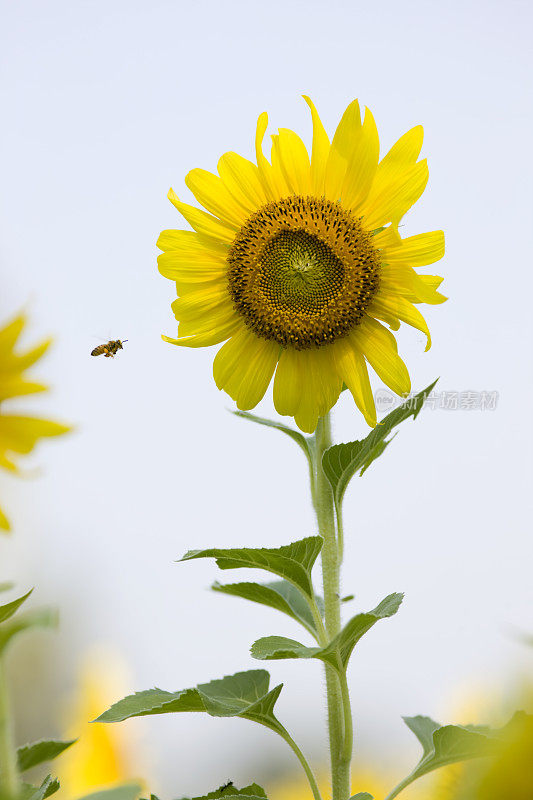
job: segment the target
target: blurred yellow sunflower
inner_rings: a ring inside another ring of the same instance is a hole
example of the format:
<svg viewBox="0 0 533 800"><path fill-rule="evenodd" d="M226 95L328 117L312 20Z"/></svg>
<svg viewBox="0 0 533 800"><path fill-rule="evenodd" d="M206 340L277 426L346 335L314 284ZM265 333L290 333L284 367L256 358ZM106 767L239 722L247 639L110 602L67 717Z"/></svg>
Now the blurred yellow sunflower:
<svg viewBox="0 0 533 800"><path fill-rule="evenodd" d="M16 347L26 323L25 315L21 314L0 329L0 467L13 472L19 472L14 460L18 456L30 453L41 438L63 434L70 430L67 426L31 416L23 416L5 412L4 402L13 398L46 390L47 386L27 379L23 373L42 357L52 341L46 340L29 350L21 352ZM0 507L0 530L6 531L10 529L9 521Z"/></svg>
<svg viewBox="0 0 533 800"><path fill-rule="evenodd" d="M109 788L137 779L142 768L143 756L139 742L135 740L131 729L91 722L101 713L101 709L111 702L129 682L126 678L124 666L115 653L104 648L95 650L87 656L82 667L76 691L68 705L66 738L77 738L76 744L63 755L59 772L61 783L61 797L72 799L97 790Z"/></svg>
<svg viewBox="0 0 533 800"><path fill-rule="evenodd" d="M334 406L345 383L370 427L377 423L367 361L384 383L401 396L410 391L410 378L392 333L403 321L425 333L430 347L429 328L415 304L438 304L447 299L437 291L442 277L418 274L414 269L438 261L444 254L444 232L435 231L401 239L397 224L424 191L428 178L427 161L418 161L424 133L420 125L408 131L380 161L378 129L368 108L362 121L357 99L345 110L331 143L311 99L304 97L312 114L313 134L311 158L298 134L283 128L273 137L270 162L261 148L268 121L266 112L259 116L256 135L257 165L230 151L218 161L218 176L198 168L188 173L185 183L208 213L181 202L171 188L169 199L195 231L165 230L159 236L159 271L176 283L178 298L172 305L178 324L178 338L162 337L177 346L202 347L226 342L214 358L214 379L236 402L239 409L251 409L262 399L274 374L273 395L277 413L293 417L302 431L313 432L319 418Z"/></svg>

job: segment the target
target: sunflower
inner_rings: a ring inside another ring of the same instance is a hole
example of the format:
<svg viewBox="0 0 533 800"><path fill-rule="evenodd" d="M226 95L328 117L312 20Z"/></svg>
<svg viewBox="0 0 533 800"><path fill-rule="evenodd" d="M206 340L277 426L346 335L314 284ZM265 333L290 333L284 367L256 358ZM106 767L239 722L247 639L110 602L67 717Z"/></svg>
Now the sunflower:
<svg viewBox="0 0 533 800"><path fill-rule="evenodd" d="M27 379L24 375L25 371L43 356L52 341L48 340L23 353L16 350L17 343L26 323L26 317L21 314L0 329L0 467L15 473L19 471L13 459L17 456L31 453L40 438L59 435L68 432L68 427L54 422L30 416L22 416L4 412L3 402L16 397L47 390L47 386ZM6 531L10 529L9 522L0 507L0 529Z"/></svg>
<svg viewBox="0 0 533 800"><path fill-rule="evenodd" d="M218 175L197 168L189 172L184 182L207 212L181 202L172 189L167 196L194 230L164 230L158 239L160 273L176 282L178 297L171 305L178 323L178 338L162 337L177 346L200 347L223 343L213 362L215 384L229 394L241 410L252 409L263 397L273 377L274 406L279 414L293 417L301 430L312 434L320 417L329 412L346 385L370 427L376 425L376 412L368 372L368 363L387 386L400 396L410 392L410 378L392 333L404 322L425 333L430 348L429 329L416 304L441 304L446 298L437 291L442 277L418 274L415 269L435 262L444 255L444 232L440 230L401 239L397 224L422 193L429 177L426 160L417 161L424 137L421 125L409 130L380 161L377 127L368 108L362 121L357 99L345 110L331 143L311 99L304 97L311 111L313 130L311 158L298 134L283 128L273 137L270 162L261 148L268 121L267 113L259 115L255 142L257 165L230 151L218 161Z"/></svg>
<svg viewBox="0 0 533 800"><path fill-rule="evenodd" d="M76 744L63 755L59 772L61 783L61 792L57 797L72 799L95 791L138 780L138 771L143 761L140 742L134 738L133 732L100 723L91 723L111 699L117 696L127 682L123 663L113 651L97 646L85 659L80 671L75 692L68 700L66 738L76 738Z"/></svg>

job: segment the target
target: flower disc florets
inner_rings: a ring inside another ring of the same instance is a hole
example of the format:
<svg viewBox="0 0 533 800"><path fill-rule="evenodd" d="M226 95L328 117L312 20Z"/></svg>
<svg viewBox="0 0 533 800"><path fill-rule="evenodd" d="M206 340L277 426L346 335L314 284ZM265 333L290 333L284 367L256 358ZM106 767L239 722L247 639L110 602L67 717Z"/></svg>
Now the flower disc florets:
<svg viewBox="0 0 533 800"><path fill-rule="evenodd" d="M229 251L227 260L229 289L236 309L250 328L260 337L302 350L327 344L349 333L357 324L378 288L380 265L377 251L372 244L372 234L362 229L360 221L336 203L320 198L292 196L267 204L249 217L238 233Z"/></svg>

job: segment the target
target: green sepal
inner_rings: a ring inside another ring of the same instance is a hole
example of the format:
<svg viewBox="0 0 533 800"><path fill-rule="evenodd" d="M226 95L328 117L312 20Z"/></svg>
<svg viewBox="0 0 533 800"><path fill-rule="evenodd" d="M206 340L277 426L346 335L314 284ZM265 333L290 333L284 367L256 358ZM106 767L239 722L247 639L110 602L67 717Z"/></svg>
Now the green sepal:
<svg viewBox="0 0 533 800"><path fill-rule="evenodd" d="M314 597L311 575L314 564L322 548L323 540L321 536L312 536L279 548L247 548L219 549L215 548L189 551L179 560L180 562L209 557L215 558L218 567L223 570L240 568L263 569L287 580L302 591L310 599Z"/></svg>
<svg viewBox="0 0 533 800"><path fill-rule="evenodd" d="M99 722L116 722L138 716L187 711L201 711L215 717L240 717L257 722L279 732L281 726L273 712L275 703L281 691L283 684L276 686L273 690L269 690L270 674L264 670L250 670L204 684L198 684L196 688L173 693L155 689L131 695L116 703L94 721Z"/></svg>
<svg viewBox="0 0 533 800"><path fill-rule="evenodd" d="M32 610L18 616L0 627L0 654L4 651L7 646L16 635L26 630L37 628L47 628L56 627L58 623L58 613L53 609L45 609L40 609Z"/></svg>
<svg viewBox="0 0 533 800"><path fill-rule="evenodd" d="M533 718L519 711L507 725L500 729L492 729L487 726L473 726L443 725L425 716L403 717L404 722L415 735L423 747L423 755L416 767L391 793L393 797L417 779L441 767L494 754L509 737L520 723Z"/></svg>
<svg viewBox="0 0 533 800"><path fill-rule="evenodd" d="M42 740L22 746L17 751L18 766L19 772L24 772L37 765L54 759L77 741L75 740L64 741L56 740Z"/></svg>
<svg viewBox="0 0 533 800"><path fill-rule="evenodd" d="M251 653L254 658L261 660L273 660L299 658L317 658L329 664L339 671L346 670L353 649L362 637L366 633L381 619L393 616L398 610L403 598L403 594L395 593L388 596L372 611L355 615L344 627L338 635L325 647L308 647L292 639L277 636L267 637L258 640L252 645Z"/></svg>
<svg viewBox="0 0 533 800"><path fill-rule="evenodd" d="M215 591L229 595L238 597L271 607L291 617L305 627L315 638L318 634L314 619L307 599L300 590L286 580L281 580L265 584L250 582L227 584L214 583L211 588ZM315 595L315 600L319 609L323 608L323 599Z"/></svg>
<svg viewBox="0 0 533 800"><path fill-rule="evenodd" d="M366 792L361 792L363 793L358 793L350 798L350 800L374 800L373 796Z"/></svg>
<svg viewBox="0 0 533 800"><path fill-rule="evenodd" d="M340 507L347 487L352 477L359 471L361 476L375 459L380 456L391 440L385 440L393 428L410 417L416 419L427 397L438 381L434 381L430 386L395 409L382 419L365 439L342 444L334 445L326 450L322 459L322 465L327 478L333 490L336 507Z"/></svg>
<svg viewBox="0 0 533 800"><path fill-rule="evenodd" d="M29 597L33 593L33 588L29 592L13 601L0 606L0 623L4 622L14 615L16 612ZM5 583L5 587L2 591L8 590L11 586Z"/></svg>
<svg viewBox="0 0 533 800"><path fill-rule="evenodd" d="M239 790L236 787L232 786L222 790L220 788L214 791L200 797L188 798L181 798L181 800L219 800L222 798L225 800L231 800L238 797L241 800L267 800L267 796L264 790L258 785L254 783Z"/></svg>
<svg viewBox="0 0 533 800"><path fill-rule="evenodd" d="M266 418L259 417L244 411L232 411L234 415L257 423L258 424L276 429L286 434L297 443L304 453L308 461L310 468L313 469L313 460L312 443L311 439L305 436L301 433L286 425Z"/></svg>
<svg viewBox="0 0 533 800"><path fill-rule="evenodd" d="M128 784L116 787L109 789L99 791L83 796L80 800L137 800L141 792L141 787L137 784Z"/></svg>

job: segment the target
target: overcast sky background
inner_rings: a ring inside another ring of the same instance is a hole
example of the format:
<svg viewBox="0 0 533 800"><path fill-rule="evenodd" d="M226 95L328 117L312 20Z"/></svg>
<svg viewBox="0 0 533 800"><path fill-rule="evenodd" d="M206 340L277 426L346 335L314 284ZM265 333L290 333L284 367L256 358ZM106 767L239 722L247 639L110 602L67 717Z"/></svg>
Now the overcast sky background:
<svg viewBox="0 0 533 800"><path fill-rule="evenodd" d="M0 477L1 500L15 523L15 537L0 542L1 575L13 574L25 585L37 584L38 599L61 607L61 630L42 644L40 677L46 697L71 689L76 668L94 642L110 643L129 665L132 690L156 685L174 690L257 665L247 652L254 639L271 633L299 637L298 628L274 612L205 591L218 572L212 562L173 563L186 549L207 546L277 546L314 532L304 459L290 439L230 416L231 400L216 389L211 376L214 349L182 350L161 342L160 333L174 335L173 284L157 274L155 241L161 228L184 227L165 195L170 186L191 202L182 178L192 167L215 169L219 155L230 149L252 158L256 116L267 109L272 133L278 126L294 128L310 143L311 124L301 93L311 94L330 133L350 100L357 97L375 113L384 152L407 129L422 122L431 180L422 200L405 220L404 235L444 228L448 253L439 267L450 302L426 311L435 345L425 354L423 336L403 328L398 338L417 390L439 377L442 391L499 392L495 411L428 410L404 426L384 457L350 487L346 500L346 557L342 590L357 594L352 611L369 609L391 591L405 591L406 602L395 619L381 623L361 644L349 675L360 747L384 765L405 758L403 772L418 751L399 716L420 713L443 718L453 699L468 686L500 686L532 667L531 654L513 639L513 628L533 631L531 504L531 250L531 9L527 2L294 2L36 2L2 3L2 108L1 319L25 306L32 318L27 342L53 333L56 345L34 374L52 383L54 392L17 405L75 423L76 434L42 447L31 462L42 474L30 482ZM258 725L193 716L127 722L140 733L153 751L153 788L167 796L203 792L206 780L244 783L294 762L282 743ZM285 682L278 713L309 754L319 758L325 744L319 664L273 661L272 680ZM349 396L343 396L333 415L336 441L357 439L369 432ZM130 339L116 359L91 359L91 348L110 337ZM50 734L50 721L34 713L33 730L38 735ZM270 392L257 411L273 416Z"/></svg>

